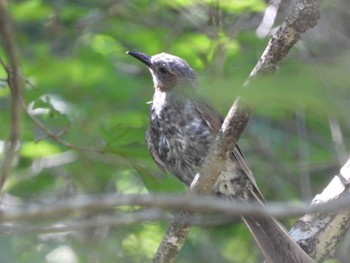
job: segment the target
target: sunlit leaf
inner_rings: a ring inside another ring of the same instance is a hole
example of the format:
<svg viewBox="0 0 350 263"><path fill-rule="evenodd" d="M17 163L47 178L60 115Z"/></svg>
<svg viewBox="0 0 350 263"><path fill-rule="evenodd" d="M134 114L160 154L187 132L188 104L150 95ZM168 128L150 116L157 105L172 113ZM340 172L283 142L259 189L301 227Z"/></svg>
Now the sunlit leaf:
<svg viewBox="0 0 350 263"><path fill-rule="evenodd" d="M47 141L42 141L38 142L26 142L21 145L21 150L20 152L21 156L28 158L38 158L48 156L52 154L59 153L60 151L59 147Z"/></svg>
<svg viewBox="0 0 350 263"><path fill-rule="evenodd" d="M266 7L266 3L264 1L258 0L250 0L246 1L234 0L222 0L218 2L217 1L209 0L175 0L173 1L162 1L162 3L176 7L189 7L197 5L201 5L203 6L205 4L211 6L209 5L217 6L222 9L229 12L241 12L249 10L254 11L261 11Z"/></svg>
<svg viewBox="0 0 350 263"><path fill-rule="evenodd" d="M107 35L94 35L88 40L93 50L105 56L109 56L115 54L123 52L123 49L122 49L117 41L111 37Z"/></svg>
<svg viewBox="0 0 350 263"><path fill-rule="evenodd" d="M16 3L11 4L12 11L14 18L18 21L31 21L40 20L44 18L47 18L52 12L51 8L48 5L44 4L42 0L29 0L25 1L21 1Z"/></svg>

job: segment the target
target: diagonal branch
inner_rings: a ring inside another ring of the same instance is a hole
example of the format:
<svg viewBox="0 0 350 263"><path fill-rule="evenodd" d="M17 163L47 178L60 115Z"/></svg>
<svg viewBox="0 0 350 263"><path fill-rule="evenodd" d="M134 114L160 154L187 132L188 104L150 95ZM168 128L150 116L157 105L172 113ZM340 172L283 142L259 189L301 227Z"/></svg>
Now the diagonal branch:
<svg viewBox="0 0 350 263"><path fill-rule="evenodd" d="M316 25L317 21L320 16L319 11L321 0L298 0L289 14L279 29L271 38L264 52L244 85L248 85L250 80L262 74L275 71L285 58L291 48L299 39L300 35ZM221 167L236 144L239 138L250 118L251 114L250 107L239 97L234 103L225 119L220 131L212 146L204 163L198 180L191 186L191 191L198 194L208 194L216 181L221 171ZM174 262L189 232L191 224L187 222L183 224L183 213L188 217L193 217L195 213L180 211L173 219L171 225L165 235L153 259L153 262Z"/></svg>

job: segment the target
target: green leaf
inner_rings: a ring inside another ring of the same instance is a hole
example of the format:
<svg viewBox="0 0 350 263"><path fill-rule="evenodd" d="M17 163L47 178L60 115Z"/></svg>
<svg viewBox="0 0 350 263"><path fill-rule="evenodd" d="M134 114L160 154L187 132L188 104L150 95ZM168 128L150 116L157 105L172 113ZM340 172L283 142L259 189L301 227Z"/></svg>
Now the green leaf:
<svg viewBox="0 0 350 263"><path fill-rule="evenodd" d="M11 10L15 20L22 22L41 20L48 17L52 12L51 8L44 4L43 4L41 0L28 0L26 1L22 1L18 3L12 3L11 6Z"/></svg>
<svg viewBox="0 0 350 263"><path fill-rule="evenodd" d="M20 154L22 157L31 158L31 159L44 157L53 154L59 153L60 151L59 147L47 141L40 141L38 142L24 142L21 146Z"/></svg>
<svg viewBox="0 0 350 263"><path fill-rule="evenodd" d="M91 36L87 35L86 37L87 37L86 41L87 41L91 44L92 49L106 57L115 54L113 55L120 53L124 51L117 41L113 38L111 36L105 35L98 34Z"/></svg>
<svg viewBox="0 0 350 263"><path fill-rule="evenodd" d="M218 2L217 1L207 0L176 0L170 1L162 0L161 3L167 5L168 5L179 8L189 7L193 6L198 5L204 6L205 4L209 6L212 5L218 6L219 8L228 12L235 13L240 13L246 11L254 11L256 12L263 11L266 6L265 2L261 0L248 0L244 1L240 0L222 0Z"/></svg>

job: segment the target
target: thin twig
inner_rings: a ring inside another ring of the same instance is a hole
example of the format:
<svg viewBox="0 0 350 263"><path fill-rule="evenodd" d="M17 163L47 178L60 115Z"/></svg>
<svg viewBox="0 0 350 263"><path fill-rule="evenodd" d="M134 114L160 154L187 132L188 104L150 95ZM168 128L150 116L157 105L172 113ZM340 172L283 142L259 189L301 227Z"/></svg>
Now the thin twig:
<svg viewBox="0 0 350 263"><path fill-rule="evenodd" d="M341 128L339 123L337 119L333 117L329 116L328 115L328 119L331 133L334 144L337 154L339 163L341 163L345 161L349 154L345 146L344 140Z"/></svg>
<svg viewBox="0 0 350 263"><path fill-rule="evenodd" d="M58 223L42 224L24 224L20 223L0 226L0 233L4 235L12 235L32 233L38 233L42 234L49 233L58 233L76 231L83 229L94 227L102 227L119 226L128 225L140 222L151 221L160 221L169 219L169 214L160 209L154 208L149 208L145 209L141 209L135 212L126 213L109 215L99 214L90 218L86 219L80 218L76 220L71 220L63 221Z"/></svg>
<svg viewBox="0 0 350 263"><path fill-rule="evenodd" d="M66 133L66 130L62 130L61 132L55 133L53 132L49 129L41 122L34 116L29 112L27 107L23 99L21 97L21 103L24 110L28 117L45 133L48 137L57 142L68 148L87 152L95 152L102 153L103 151L102 149L80 146L69 142L61 138L62 135Z"/></svg>
<svg viewBox="0 0 350 263"><path fill-rule="evenodd" d="M308 141L308 132L306 126L305 114L303 109L298 109L296 112L296 127L297 133L299 137L298 144L299 166L299 184L302 200L311 200L312 196L310 176L310 155Z"/></svg>
<svg viewBox="0 0 350 263"><path fill-rule="evenodd" d="M66 233L74 231L78 231L83 229L99 227L118 227L128 225L153 221L168 221L170 218L170 214L162 209L156 208L145 208L133 212L108 214L95 214L88 218L69 219L64 221L38 224L36 219L34 223L22 222L13 222L10 224L6 224L0 225L0 235L13 235L33 233L41 234L50 233L48 234L57 233ZM216 215L209 215L199 216L195 218L194 225L201 226L216 226L229 223L235 220L232 216L227 216L218 214Z"/></svg>

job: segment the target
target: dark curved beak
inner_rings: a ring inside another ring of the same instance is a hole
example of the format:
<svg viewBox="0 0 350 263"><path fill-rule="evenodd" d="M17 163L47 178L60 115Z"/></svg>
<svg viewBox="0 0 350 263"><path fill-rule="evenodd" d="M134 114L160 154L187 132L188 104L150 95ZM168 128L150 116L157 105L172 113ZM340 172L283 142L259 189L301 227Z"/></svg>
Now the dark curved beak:
<svg viewBox="0 0 350 263"><path fill-rule="evenodd" d="M135 52L127 51L126 53L130 55L139 60L149 67L151 68L152 64L151 61L151 56L149 56L145 54L139 52Z"/></svg>

